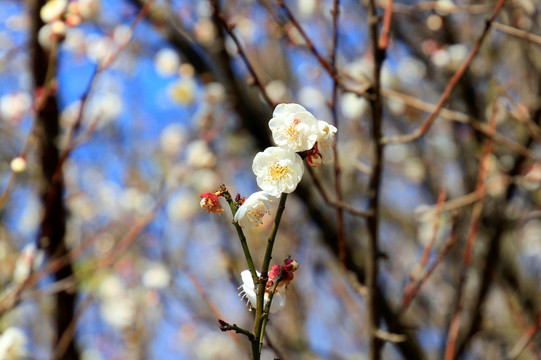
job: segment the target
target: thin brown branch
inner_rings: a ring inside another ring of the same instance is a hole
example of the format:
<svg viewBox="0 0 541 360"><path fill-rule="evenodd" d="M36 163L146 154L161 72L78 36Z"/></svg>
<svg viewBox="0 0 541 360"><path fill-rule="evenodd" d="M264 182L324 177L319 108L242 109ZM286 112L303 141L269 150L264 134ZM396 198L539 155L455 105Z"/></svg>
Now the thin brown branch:
<svg viewBox="0 0 541 360"><path fill-rule="evenodd" d="M382 31L379 43L379 48L383 50L387 49L389 41L390 30L391 26L391 21L392 17L393 7L394 0L387 0L387 4L385 8L385 11L383 21Z"/></svg>
<svg viewBox="0 0 541 360"><path fill-rule="evenodd" d="M448 100L459 81L463 76L475 57L479 51L491 28L492 24L504 5L505 0L499 0L494 9L491 17L486 21L484 30L474 45L468 56L462 64L456 71L449 81L444 91L440 97L433 112L432 112L418 129L409 134L395 136L381 139L384 144L391 143L401 143L415 141L424 135L431 127L441 110Z"/></svg>
<svg viewBox="0 0 541 360"><path fill-rule="evenodd" d="M325 59L315 47L312 41L308 36L293 14L287 5L282 1L280 0L277 2L280 7L284 9L287 16L289 20L292 24L299 32L306 44L308 48L315 57L326 72L334 79L338 81L337 74L334 70L330 62Z"/></svg>
<svg viewBox="0 0 541 360"><path fill-rule="evenodd" d="M87 296L80 304L72 320L69 325L64 331L59 340L56 346L54 353L54 358L62 358L66 352L70 343L73 339L75 334L77 322L81 318L83 314L88 308L91 305L93 298L92 296Z"/></svg>
<svg viewBox="0 0 541 360"><path fill-rule="evenodd" d="M445 360L450 360L454 359L456 346L461 323L463 308L463 294L466 282L467 272L471 265L474 247L476 241L478 229L479 229L483 207L483 203L482 199L486 193L485 180L488 168L488 160L492 151L493 141L488 138L485 142L480 162L476 191L481 199L474 205L471 217L472 218L464 250L462 267L458 287L457 285L456 307L454 311L449 329L445 353ZM498 104L495 100L493 107L493 111L489 123L491 130L495 132L496 120L498 113Z"/></svg>
<svg viewBox="0 0 541 360"><path fill-rule="evenodd" d="M537 350L532 342L532 340L535 335L539 330L541 326L541 307L538 311L538 315L534 323L524 330L521 337L509 352L506 359L512 360L517 359L528 346L530 346L533 354L538 358L539 358ZM512 311L512 303L509 299L508 304Z"/></svg>
<svg viewBox="0 0 541 360"><path fill-rule="evenodd" d="M426 270L423 274L415 284L409 291L405 291L400 310L399 309L399 314L404 313L413 300L417 295L421 289L424 284L437 267L443 260L447 254L456 243L459 237L459 233L456 230L456 217L454 217L452 221L451 229L451 234L438 254L437 258L434 261Z"/></svg>
<svg viewBox="0 0 541 360"><path fill-rule="evenodd" d="M411 295L414 285L418 278L420 274L428 262L429 256L436 238L439 227L440 221L440 217L445 201L445 191L442 187L438 196L435 213L433 219L431 237L428 242L423 251L420 262L419 261L410 274L409 281L405 288L404 295L402 302L402 308L404 308L406 304L410 302Z"/></svg>
<svg viewBox="0 0 541 360"><path fill-rule="evenodd" d="M417 13L420 11L430 11L439 10L451 14L459 12L464 12L472 14L481 14L486 12L489 8L488 6L483 4L475 5L461 5L454 3L449 4L449 3L442 4L440 1L420 1L412 5L408 5L401 3L394 4L393 8L393 12L404 14L409 14L409 15ZM386 5L380 0L379 5L381 7L386 7Z"/></svg>
<svg viewBox="0 0 541 360"><path fill-rule="evenodd" d="M479 131L496 142L524 156L534 160L537 158L525 147L511 140L496 132L491 132L487 124L485 124L461 112L448 109L442 107L438 115L442 118L472 126L475 130ZM430 113L431 113L437 110L437 106L433 104L428 103L417 98L391 89L382 89L383 96L390 98L399 98L407 105L416 109Z"/></svg>
<svg viewBox="0 0 541 360"><path fill-rule="evenodd" d="M371 215L370 211L361 210L357 209L346 203L336 200L332 200L328 195L324 189L319 179L312 168L309 166L305 166L312 179L316 188L323 198L326 203L331 206L338 209L339 208L344 210L355 216L363 217L367 217Z"/></svg>
<svg viewBox="0 0 541 360"><path fill-rule="evenodd" d="M271 108L275 108L277 104L271 99L266 90L265 86L257 74L241 44L238 38L234 32L234 25L229 25L221 13L220 12L216 18L217 18L222 26L235 43L240 56L244 63L251 76L254 83L260 90L262 95Z"/></svg>
<svg viewBox="0 0 541 360"><path fill-rule="evenodd" d="M496 29L507 34L524 39L536 44L541 45L541 36L537 35L503 24L498 22L494 22L493 25Z"/></svg>

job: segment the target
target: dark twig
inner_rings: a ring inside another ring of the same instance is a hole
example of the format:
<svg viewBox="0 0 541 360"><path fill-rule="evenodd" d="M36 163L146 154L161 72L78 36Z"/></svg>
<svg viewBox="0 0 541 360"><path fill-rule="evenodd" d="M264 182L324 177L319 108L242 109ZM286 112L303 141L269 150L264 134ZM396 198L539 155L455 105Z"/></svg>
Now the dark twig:
<svg viewBox="0 0 541 360"><path fill-rule="evenodd" d="M224 332L230 331L234 331L235 333L242 334L246 336L247 336L250 341L254 341L255 337L253 333L236 325L237 324L230 324L224 321L225 320L218 319L218 323L220 324L220 330Z"/></svg>
<svg viewBox="0 0 541 360"><path fill-rule="evenodd" d="M339 0L334 0L333 3L332 15L333 31L331 51L330 57L333 74L337 74L337 69L336 58L338 46L338 25L340 4ZM336 207L336 212L338 235L338 256L341 263L345 265L346 258L345 229L343 211L343 207ZM339 135L336 133L333 146L334 160L334 171L335 195L338 203L342 203L342 196L340 176L341 170L340 161L338 151L338 145ZM337 100L339 83L335 75L333 77L333 81L331 101L330 106L334 124L338 128Z"/></svg>
<svg viewBox="0 0 541 360"><path fill-rule="evenodd" d="M273 108L277 105L269 96L264 85L255 71L249 60L247 55L242 46L238 38L233 31L235 26L228 24L222 14L218 14L217 18L225 30L235 43L240 56L244 63L252 78L254 83L260 90L262 95L267 103Z"/></svg>
<svg viewBox="0 0 541 360"><path fill-rule="evenodd" d="M378 262L379 223L380 189L384 164L382 134L383 108L380 77L382 65L385 59L385 50L378 47L379 29L379 20L375 0L370 0L368 4L368 24L374 61L373 76L373 97L369 101L372 113L371 133L372 149L372 172L370 176L368 188L369 202L369 208L372 213L367 219L368 237L367 248L365 256L366 284L368 292L367 298L367 323L370 340L370 360L377 360L381 359L382 340L376 335L379 329L380 311L377 296L377 281L379 269Z"/></svg>
<svg viewBox="0 0 541 360"><path fill-rule="evenodd" d="M315 47L312 41L308 36L293 14L289 8L284 2L279 0L277 3L285 12L289 20L292 24L299 32L302 37L306 43L307 47L316 58L320 64L332 78L338 81L337 74L333 68L330 62L325 59L324 58Z"/></svg>

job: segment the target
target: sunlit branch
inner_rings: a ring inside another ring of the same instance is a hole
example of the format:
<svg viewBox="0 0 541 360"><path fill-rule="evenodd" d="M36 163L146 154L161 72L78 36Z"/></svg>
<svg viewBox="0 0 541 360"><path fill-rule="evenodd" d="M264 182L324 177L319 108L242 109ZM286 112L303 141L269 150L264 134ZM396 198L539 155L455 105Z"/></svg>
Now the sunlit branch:
<svg viewBox="0 0 541 360"><path fill-rule="evenodd" d="M378 44L379 48L383 50L387 49L389 42L390 31L394 0L387 0L387 4L385 7L385 11L383 21L381 36Z"/></svg>

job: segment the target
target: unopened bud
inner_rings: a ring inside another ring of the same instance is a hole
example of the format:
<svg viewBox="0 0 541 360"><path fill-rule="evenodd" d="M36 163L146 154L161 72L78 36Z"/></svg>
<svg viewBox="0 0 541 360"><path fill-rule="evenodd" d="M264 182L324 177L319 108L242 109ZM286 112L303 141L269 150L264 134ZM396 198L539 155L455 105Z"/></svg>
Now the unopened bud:
<svg viewBox="0 0 541 360"><path fill-rule="evenodd" d="M280 271L280 266L278 265L273 265L271 269L268 273L268 278L274 280L279 275Z"/></svg>
<svg viewBox="0 0 541 360"><path fill-rule="evenodd" d="M284 263L284 269L288 272L294 272L298 269L299 265L297 261L293 259L287 259Z"/></svg>
<svg viewBox="0 0 541 360"><path fill-rule="evenodd" d="M307 161L311 167L317 167L320 166L322 163L322 158L318 151L310 154L307 157Z"/></svg>

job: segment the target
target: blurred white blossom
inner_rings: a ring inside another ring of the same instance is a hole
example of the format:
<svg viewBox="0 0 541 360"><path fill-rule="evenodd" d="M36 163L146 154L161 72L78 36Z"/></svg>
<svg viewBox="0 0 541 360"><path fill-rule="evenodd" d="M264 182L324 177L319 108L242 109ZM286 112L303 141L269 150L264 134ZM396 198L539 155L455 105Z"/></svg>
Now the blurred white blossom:
<svg viewBox="0 0 541 360"><path fill-rule="evenodd" d="M18 173L22 172L26 170L26 160L25 158L21 156L16 156L18 157L13 158L10 163L10 167L13 172Z"/></svg>
<svg viewBox="0 0 541 360"><path fill-rule="evenodd" d="M21 91L3 95L0 99L0 114L3 120L7 120L11 122L16 122L22 118L30 109L32 105L32 98L30 94L26 92Z"/></svg>
<svg viewBox="0 0 541 360"><path fill-rule="evenodd" d="M149 266L143 274L142 278L142 282L144 286L150 289L161 289L165 288L169 285L171 277L169 272L167 268L162 264L155 263Z"/></svg>
<svg viewBox="0 0 541 360"><path fill-rule="evenodd" d="M175 156L179 154L185 145L187 136L187 131L181 124L173 123L164 128L161 133L160 138L160 142L161 148L164 153L169 156Z"/></svg>
<svg viewBox="0 0 541 360"><path fill-rule="evenodd" d="M158 74L164 77L172 76L176 74L180 65L180 58L177 52L169 48L164 48L159 50L155 57L155 67Z"/></svg>
<svg viewBox="0 0 541 360"><path fill-rule="evenodd" d="M100 309L100 313L103 319L108 323L114 327L121 329L127 327L132 324L135 318L136 312L136 303L132 298L128 297L120 297L115 299L102 302Z"/></svg>
<svg viewBox="0 0 541 360"><path fill-rule="evenodd" d="M226 97L226 92L224 86L220 83L216 82L212 82L205 85L205 99L207 103L215 105L220 103L224 101Z"/></svg>
<svg viewBox="0 0 541 360"><path fill-rule="evenodd" d="M166 209L169 220L176 221L189 220L193 216L199 212L199 205L197 201L198 200L196 195L191 196L185 193L181 193L171 197L167 204L167 208Z"/></svg>
<svg viewBox="0 0 541 360"><path fill-rule="evenodd" d="M44 23L48 23L52 21L60 18L64 12L67 6L67 0L48 0L45 4L40 10L40 17Z"/></svg>
<svg viewBox="0 0 541 360"><path fill-rule="evenodd" d="M220 182L220 178L216 172L216 171L206 168L202 169L198 169L192 172L187 178L187 182L199 193L205 192L209 189L216 189Z"/></svg>
<svg viewBox="0 0 541 360"><path fill-rule="evenodd" d="M190 166L198 168L211 167L215 165L216 161L216 157L212 152L206 141L202 140L195 140L190 143L187 147L186 152L186 158L187 162Z"/></svg>
<svg viewBox="0 0 541 360"><path fill-rule="evenodd" d="M270 99L275 103L279 103L283 102L287 100L288 94L288 89L284 82L280 80L274 80L269 82L265 87L266 92Z"/></svg>
<svg viewBox="0 0 541 360"><path fill-rule="evenodd" d="M24 282L30 275L32 270L36 269L42 263L44 256L43 251L38 251L35 243L29 243L23 249L21 253L16 262L15 269L13 274L13 278L15 283L20 284Z"/></svg>
<svg viewBox="0 0 541 360"><path fill-rule="evenodd" d="M340 108L343 114L347 117L353 119L357 119L363 116L369 108L369 104L366 99L353 93L345 93L340 100Z"/></svg>
<svg viewBox="0 0 541 360"><path fill-rule="evenodd" d="M181 105L188 105L192 103L195 99L196 87L196 82L192 77L188 78L182 77L176 81L171 84L168 90L168 94L173 103Z"/></svg>
<svg viewBox="0 0 541 360"><path fill-rule="evenodd" d="M28 341L26 334L20 329L15 327L9 327L1 334L0 339L0 360L15 360L24 359L27 354L26 345Z"/></svg>

